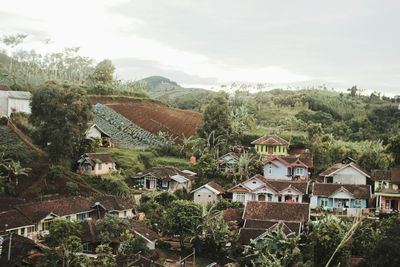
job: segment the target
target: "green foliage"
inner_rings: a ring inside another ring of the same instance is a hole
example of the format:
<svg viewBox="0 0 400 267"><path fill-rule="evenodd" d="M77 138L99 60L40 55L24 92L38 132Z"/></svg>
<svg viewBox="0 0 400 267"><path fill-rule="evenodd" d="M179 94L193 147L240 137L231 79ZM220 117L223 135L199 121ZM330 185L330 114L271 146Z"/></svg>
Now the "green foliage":
<svg viewBox="0 0 400 267"><path fill-rule="evenodd" d="M46 148L49 155L50 161L57 162L63 159L70 159L74 157L75 151L79 151L79 147L82 141L85 137L85 133L87 129L87 125L91 117L90 106L89 102L84 93L78 90L73 90L69 88L63 88L57 84L53 83L47 83L33 94L31 103L32 111L30 119L33 125L36 129L35 135L35 139L38 144Z"/></svg>
<svg viewBox="0 0 400 267"><path fill-rule="evenodd" d="M117 261L119 266L129 266L127 265L136 259L137 259L137 254L145 255L149 250L146 244L146 242L143 238L139 236L135 236L131 234L127 234L124 239L124 241L121 245L120 249L118 250L117 257Z"/></svg>
<svg viewBox="0 0 400 267"><path fill-rule="evenodd" d="M302 263L302 256L299 247L299 239L293 234L286 235L284 232L284 226L279 226L275 231L270 232L263 238L257 241L253 241L250 245L246 247L244 252L246 255L244 258L244 263L248 266L254 266L277 267L285 266L287 267L296 266L300 263ZM321 266L320 264L315 266Z"/></svg>
<svg viewBox="0 0 400 267"><path fill-rule="evenodd" d="M0 125L0 153L2 153L4 157L13 160L21 162L21 164L26 165L30 164L35 156L34 151L23 142L12 130L5 126Z"/></svg>
<svg viewBox="0 0 400 267"><path fill-rule="evenodd" d="M116 216L107 214L103 219L96 221L96 228L98 236L102 244L107 244L113 242L119 242L123 241L124 234L130 230L130 224L128 220L124 218L120 218Z"/></svg>
<svg viewBox="0 0 400 267"><path fill-rule="evenodd" d="M102 245L97 246L96 251L95 250L97 257L95 261L96 265L96 266L107 267L116 267L117 265L116 261L112 253L112 248L108 245L104 244L100 244Z"/></svg>
<svg viewBox="0 0 400 267"><path fill-rule="evenodd" d="M111 61L112 60L105 59L97 64L93 72L90 76L91 76L91 79L94 83L109 84L113 81L114 71L115 71L115 67Z"/></svg>
<svg viewBox="0 0 400 267"><path fill-rule="evenodd" d="M200 224L202 216L202 211L201 206L190 201L182 200L177 200L172 202L170 206L166 211L165 222L163 229L164 233L170 235L179 235L180 242L182 249L184 246L184 241L190 238L195 236L197 231L197 226Z"/></svg>
<svg viewBox="0 0 400 267"><path fill-rule="evenodd" d="M389 141L388 150L392 155L394 160L394 165L400 165L400 133L397 134L392 136Z"/></svg>

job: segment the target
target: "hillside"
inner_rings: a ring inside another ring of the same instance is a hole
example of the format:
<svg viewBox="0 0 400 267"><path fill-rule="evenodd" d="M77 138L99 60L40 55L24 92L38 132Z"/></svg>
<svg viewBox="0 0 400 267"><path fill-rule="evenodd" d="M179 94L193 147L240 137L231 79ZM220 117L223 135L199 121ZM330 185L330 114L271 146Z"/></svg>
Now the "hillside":
<svg viewBox="0 0 400 267"><path fill-rule="evenodd" d="M196 88L185 88L181 86L177 83L167 78L160 76L151 76L138 81L141 82L145 82L147 85L147 92L150 98L160 100L164 102L168 102L177 98L190 94L202 94L212 92L206 89Z"/></svg>
<svg viewBox="0 0 400 267"><path fill-rule="evenodd" d="M93 105L100 103L112 109L143 129L151 133L156 135L160 132L165 132L175 137L188 137L194 135L198 126L202 123L202 117L199 113L172 108L165 104L158 101L146 99L121 97L103 97L91 96L90 101Z"/></svg>

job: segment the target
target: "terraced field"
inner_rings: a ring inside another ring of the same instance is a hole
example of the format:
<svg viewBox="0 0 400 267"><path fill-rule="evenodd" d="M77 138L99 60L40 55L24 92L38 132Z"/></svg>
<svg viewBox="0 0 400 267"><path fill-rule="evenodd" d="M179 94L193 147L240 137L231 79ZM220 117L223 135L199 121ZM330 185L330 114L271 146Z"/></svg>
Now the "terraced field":
<svg viewBox="0 0 400 267"><path fill-rule="evenodd" d="M172 108L158 101L145 99L141 99L117 97L89 97L92 104L100 103L114 110L138 126L154 134L158 135L159 132L165 132L175 137L181 138L184 136L189 137L195 134L197 128L203 121L201 114L195 112L177 109Z"/></svg>
<svg viewBox="0 0 400 267"><path fill-rule="evenodd" d="M123 147L136 148L142 147L157 146L161 145L164 141L159 137L146 130L145 130L126 118L107 106L97 103L93 109L93 119L94 123L98 125L102 129L110 135L114 142L118 145Z"/></svg>

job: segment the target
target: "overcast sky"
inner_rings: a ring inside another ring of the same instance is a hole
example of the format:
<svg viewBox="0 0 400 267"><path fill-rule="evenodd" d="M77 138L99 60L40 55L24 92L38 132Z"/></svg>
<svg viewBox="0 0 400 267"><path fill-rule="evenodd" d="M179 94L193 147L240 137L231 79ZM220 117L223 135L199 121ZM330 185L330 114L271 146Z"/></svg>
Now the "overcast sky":
<svg viewBox="0 0 400 267"><path fill-rule="evenodd" d="M201 0L130 1L126 0L70 0L62 1L0 0L0 34L21 33L29 34L24 48L34 48L43 52L59 50L65 47L80 46L82 54L100 60L106 58L113 60L120 78L137 79L152 75L162 75L185 85L211 86L235 81L277 83L287 83L314 80L320 80L346 87L356 83L359 87L400 94L400 1L380 0L373 1L363 0L330 1L314 0L247 1L243 0ZM49 38L51 42L45 46L44 41Z"/></svg>

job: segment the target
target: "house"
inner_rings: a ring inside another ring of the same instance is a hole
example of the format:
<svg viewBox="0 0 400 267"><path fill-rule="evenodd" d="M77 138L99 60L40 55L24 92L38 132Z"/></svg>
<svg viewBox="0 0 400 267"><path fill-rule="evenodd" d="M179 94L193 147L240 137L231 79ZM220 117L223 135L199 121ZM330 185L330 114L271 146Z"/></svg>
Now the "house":
<svg viewBox="0 0 400 267"><path fill-rule="evenodd" d="M86 132L86 139L93 140L97 140L99 141L99 145L105 147L112 147L111 136L99 127L98 125L94 124L90 124L88 129Z"/></svg>
<svg viewBox="0 0 400 267"><path fill-rule="evenodd" d="M370 178L370 174L366 171L361 168L354 160L350 158L346 158L340 162L335 164L326 170L319 174L319 181L325 183L349 184L366 185Z"/></svg>
<svg viewBox="0 0 400 267"><path fill-rule="evenodd" d="M10 240L10 235L0 236L0 266L38 266L38 262L42 256L45 246L35 242L28 238L22 236L16 235L11 235L11 243ZM10 252L10 261L8 258L8 252ZM11 250L8 249L11 244Z"/></svg>
<svg viewBox="0 0 400 267"><path fill-rule="evenodd" d="M214 181L210 181L212 182L207 183L196 189L191 192L194 196L194 201L195 203L204 204L212 204L218 201L218 196L222 196L225 192L224 188L220 185Z"/></svg>
<svg viewBox="0 0 400 267"><path fill-rule="evenodd" d="M268 135L261 137L251 143L251 144L255 146L255 150L258 154L263 155L286 155L288 154L288 150L289 142L278 136L274 135Z"/></svg>
<svg viewBox="0 0 400 267"><path fill-rule="evenodd" d="M108 174L117 169L116 168L115 162L110 154L104 153L84 153L78 161L78 172L83 174L90 175L99 175Z"/></svg>
<svg viewBox="0 0 400 267"><path fill-rule="evenodd" d="M311 158L298 155L287 155L283 156L268 156L263 159L263 163L264 177L271 179L298 180L307 181L310 175L310 170L313 166L312 156Z"/></svg>
<svg viewBox="0 0 400 267"><path fill-rule="evenodd" d="M217 159L218 170L227 173L235 173L239 171L239 160L240 156L237 154L233 152L230 152L226 154Z"/></svg>
<svg viewBox="0 0 400 267"><path fill-rule="evenodd" d="M299 235L302 230L305 223L309 220L310 215L308 203L289 203L271 202L249 201L246 204L243 216L244 225L239 232L239 242L242 244L247 244L252 240L257 240L265 236L269 232L274 230L278 227L283 227L285 233Z"/></svg>
<svg viewBox="0 0 400 267"><path fill-rule="evenodd" d="M133 177L136 181L136 184L141 187L151 191L154 190L163 190L173 192L180 189L190 191L193 183L196 177L192 172L182 171L174 167L168 166L164 166L162 167L154 167L144 171Z"/></svg>
<svg viewBox="0 0 400 267"><path fill-rule="evenodd" d="M88 220L81 222L82 229L80 238L83 244L83 252L88 253L95 253L96 247L101 244L100 239L98 238L96 226L96 221L92 220ZM135 220L130 220L131 229L134 234L144 239L146 243L146 245L150 250L154 250L156 242L159 238L158 234L152 230L146 225L142 222ZM115 254L120 247L125 243L118 240L111 240L110 246Z"/></svg>
<svg viewBox="0 0 400 267"><path fill-rule="evenodd" d="M94 202L81 197L65 197L28 202L16 205L11 209L0 212L0 233L10 232L32 239L38 239L47 234L50 226L56 218L61 218L73 221L81 221L103 219L106 213L114 214L122 218L130 218L134 217L133 210L134 206L134 202L128 199L123 199L115 197L111 197L105 196L99 201Z"/></svg>
<svg viewBox="0 0 400 267"><path fill-rule="evenodd" d="M374 182L374 192L376 207L379 211L386 213L394 211L400 211L400 168L393 168L389 170L372 170L371 178Z"/></svg>
<svg viewBox="0 0 400 267"><path fill-rule="evenodd" d="M256 175L251 178L235 186L228 190L228 192L232 193L232 201L248 202L249 201L276 202L296 202L300 203L303 202L303 196L308 194L308 182L297 181L279 180L268 179L261 175Z"/></svg>
<svg viewBox="0 0 400 267"><path fill-rule="evenodd" d="M314 183L313 186L312 193L310 201L310 205L311 209L331 211L338 212L346 212L347 215L352 216L362 214L363 210L368 207L368 201L371 196L371 190L369 185L355 184L346 184L324 183Z"/></svg>
<svg viewBox="0 0 400 267"><path fill-rule="evenodd" d="M17 112L23 112L29 114L31 113L31 110L30 103L32 95L30 92L22 91L6 91L0 90L0 117L5 116L10 117L12 113Z"/></svg>

